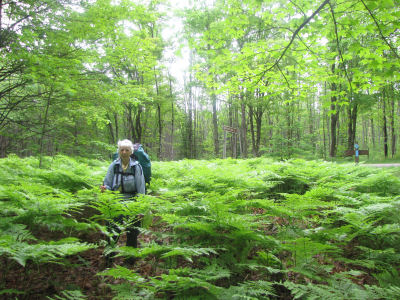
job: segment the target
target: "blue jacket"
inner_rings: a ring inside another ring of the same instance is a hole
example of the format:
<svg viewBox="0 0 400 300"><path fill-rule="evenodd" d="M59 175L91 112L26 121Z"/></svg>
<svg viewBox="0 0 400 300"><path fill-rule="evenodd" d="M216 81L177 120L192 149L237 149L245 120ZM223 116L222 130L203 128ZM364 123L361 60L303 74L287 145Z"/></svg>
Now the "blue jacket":
<svg viewBox="0 0 400 300"><path fill-rule="evenodd" d="M121 183L121 179L123 178L124 193L133 195L137 193L141 194L145 194L145 182L142 168L139 163L131 158L130 161L129 166L125 173L133 173L136 175L124 175L116 173L115 170L119 170L119 172L122 172L122 168L121 159L119 158L113 161L110 165L104 180L104 184L108 190L116 191L120 189Z"/></svg>

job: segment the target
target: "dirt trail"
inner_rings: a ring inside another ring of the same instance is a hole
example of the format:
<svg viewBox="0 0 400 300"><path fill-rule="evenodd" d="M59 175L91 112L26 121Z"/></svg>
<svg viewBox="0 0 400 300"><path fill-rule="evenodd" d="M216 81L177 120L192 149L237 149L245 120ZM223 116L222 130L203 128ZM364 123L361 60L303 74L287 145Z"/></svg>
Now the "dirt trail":
<svg viewBox="0 0 400 300"><path fill-rule="evenodd" d="M400 163L391 163L387 164L360 164L361 166L376 167L400 167Z"/></svg>

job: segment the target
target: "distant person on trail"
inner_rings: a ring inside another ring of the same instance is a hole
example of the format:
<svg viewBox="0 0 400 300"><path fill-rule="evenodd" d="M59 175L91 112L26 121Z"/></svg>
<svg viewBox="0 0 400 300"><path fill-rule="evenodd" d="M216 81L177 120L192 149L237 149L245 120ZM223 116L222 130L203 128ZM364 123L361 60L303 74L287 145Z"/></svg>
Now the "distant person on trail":
<svg viewBox="0 0 400 300"><path fill-rule="evenodd" d="M145 181L143 171L141 165L134 159L131 156L134 150L134 146L130 140L126 139L118 142L118 153L119 157L110 164L102 186L99 187L103 193L105 190L118 191L123 195L123 201L133 201L135 196L138 194L145 194ZM141 220L139 219L127 228L127 240L126 245L137 248L137 240L139 233L138 227L140 226ZM121 215L114 219L114 223L122 223L126 216ZM119 233L120 231L116 224L110 224L110 227ZM116 240L118 237L114 237Z"/></svg>
<svg viewBox="0 0 400 300"><path fill-rule="evenodd" d="M354 145L355 155L355 163L358 164L359 162L359 146L357 140Z"/></svg>

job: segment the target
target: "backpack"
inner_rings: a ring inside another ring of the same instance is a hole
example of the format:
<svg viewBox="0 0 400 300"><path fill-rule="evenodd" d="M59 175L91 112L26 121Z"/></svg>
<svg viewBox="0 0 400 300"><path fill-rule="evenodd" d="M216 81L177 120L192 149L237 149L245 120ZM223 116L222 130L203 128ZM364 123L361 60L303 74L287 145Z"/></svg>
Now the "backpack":
<svg viewBox="0 0 400 300"><path fill-rule="evenodd" d="M145 179L145 183L146 183L150 184L151 178L151 162L149 156L144 150L141 144L134 144L134 151L131 157L138 161L141 166L142 166L143 174Z"/></svg>
<svg viewBox="0 0 400 300"><path fill-rule="evenodd" d="M117 177L116 181L118 182L118 176L121 176L121 189L122 193L125 193L124 183L123 176L128 176L130 175L135 176L136 165L133 166L133 171L131 172L124 172L119 170L119 164L115 164L114 167L114 173Z"/></svg>

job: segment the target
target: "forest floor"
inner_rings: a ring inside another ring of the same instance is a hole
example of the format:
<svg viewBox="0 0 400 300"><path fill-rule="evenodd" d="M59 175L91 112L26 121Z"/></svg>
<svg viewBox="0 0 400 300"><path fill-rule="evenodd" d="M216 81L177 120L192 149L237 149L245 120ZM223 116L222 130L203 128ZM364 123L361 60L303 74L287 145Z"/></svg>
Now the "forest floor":
<svg viewBox="0 0 400 300"><path fill-rule="evenodd" d="M400 163L387 163L383 164L379 163L381 164L362 164L363 166L374 167L400 167Z"/></svg>
<svg viewBox="0 0 400 300"><path fill-rule="evenodd" d="M0 290L5 287L9 294L0 294L0 300L16 299L20 300L65 299L73 299L71 298L59 298L63 291L80 291L85 295L87 300L107 300L112 299L115 294L108 285L117 285L123 282L123 280L107 277L103 277L97 274L107 269L118 265L123 266L132 270L143 276L149 276L149 272L157 272L152 264L144 260L139 260L133 264L126 264L123 257L115 257L111 264L108 263L103 252L105 247L98 247L66 258L62 263L47 263L38 265L28 261L24 267L13 261L8 260L4 257L0 257L0 265L5 266L0 275ZM33 233L37 239L45 241L56 241L67 237L64 232L50 231L45 228L42 228ZM82 242L93 244L97 244L107 238L100 232L93 232L89 233L79 233L75 236ZM148 243L151 237L141 233L138 239L139 247L141 242ZM118 246L124 246L126 242L126 234L122 234L119 239Z"/></svg>
<svg viewBox="0 0 400 300"><path fill-rule="evenodd" d="M54 295L62 295L62 291L67 291L79 290L90 300L105 300L112 299L114 295L108 284L118 284L124 281L107 277L106 279L97 274L112 266L108 265L103 253L104 248L100 247L98 248L89 250L74 256L68 257L68 264L63 264L51 263L36 265L29 263L24 267L14 264L8 266L8 271L1 271L0 278L1 285L6 286L8 290L23 291L25 292L17 295L6 294L0 295L0 299L38 300L47 299L61 299ZM155 268L143 260L139 260L133 265L125 265L123 257L118 257L113 259L113 265L120 265L135 271L143 276L150 275L146 274ZM81 240L91 243L95 243L104 238L101 233L92 233ZM62 234L58 237L53 233L48 234L45 238L46 233L43 233L40 238L52 240L63 238ZM122 235L119 242L122 246L126 240L125 235ZM2 258L1 266L7 264L4 258ZM138 239L143 241L148 237L142 236Z"/></svg>

